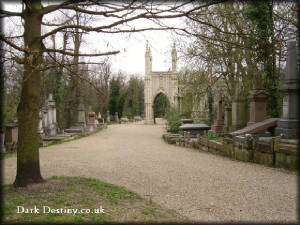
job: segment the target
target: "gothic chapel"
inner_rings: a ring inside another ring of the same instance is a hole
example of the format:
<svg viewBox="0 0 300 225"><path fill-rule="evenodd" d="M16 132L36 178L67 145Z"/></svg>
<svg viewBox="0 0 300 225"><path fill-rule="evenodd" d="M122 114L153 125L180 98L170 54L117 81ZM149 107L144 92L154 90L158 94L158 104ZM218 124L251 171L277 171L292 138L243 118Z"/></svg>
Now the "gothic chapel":
<svg viewBox="0 0 300 225"><path fill-rule="evenodd" d="M173 46L171 55L172 59L172 67L171 71L152 71L152 59L151 50L147 41L146 47L145 58L145 63L144 96L145 106L144 110L145 114L145 124L154 124L154 111L153 107L155 100L160 94L164 94L168 99L171 107L176 107L178 104L178 83L177 60L177 53L175 43Z"/></svg>

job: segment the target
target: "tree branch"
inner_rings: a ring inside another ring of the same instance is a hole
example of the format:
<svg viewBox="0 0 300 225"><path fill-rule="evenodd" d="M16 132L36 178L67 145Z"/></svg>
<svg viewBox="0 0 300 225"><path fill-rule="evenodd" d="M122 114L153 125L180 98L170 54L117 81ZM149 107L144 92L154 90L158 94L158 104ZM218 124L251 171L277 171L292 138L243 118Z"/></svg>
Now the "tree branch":
<svg viewBox="0 0 300 225"><path fill-rule="evenodd" d="M0 18L8 17L15 16L23 16L23 14L22 13L14 12L7 11L0 9Z"/></svg>
<svg viewBox="0 0 300 225"><path fill-rule="evenodd" d="M0 41L3 41L4 42L15 49L23 52L28 53L28 51L27 51L22 47L20 47L16 45L12 42L10 41L1 34L0 37Z"/></svg>
<svg viewBox="0 0 300 225"><path fill-rule="evenodd" d="M45 52L55 52L66 55L73 56L85 56L92 57L99 56L112 55L120 53L120 51L114 51L101 53L89 54L76 54L71 52L63 51L65 50L54 49L50 49L46 48L42 51Z"/></svg>

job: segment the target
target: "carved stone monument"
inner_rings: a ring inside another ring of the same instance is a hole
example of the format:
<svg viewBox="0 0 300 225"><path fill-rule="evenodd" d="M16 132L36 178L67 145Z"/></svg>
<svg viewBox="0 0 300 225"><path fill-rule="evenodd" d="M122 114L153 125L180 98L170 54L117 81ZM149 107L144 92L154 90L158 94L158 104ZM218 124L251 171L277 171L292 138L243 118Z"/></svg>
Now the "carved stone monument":
<svg viewBox="0 0 300 225"><path fill-rule="evenodd" d="M218 101L217 112L217 118L214 122L214 125L212 127L210 132L214 133L218 135L221 135L223 131L223 129L224 121L222 117L223 112L222 105L223 107L222 97L223 96L219 95L217 101Z"/></svg>
<svg viewBox="0 0 300 225"><path fill-rule="evenodd" d="M224 125L223 129L224 133L225 133L229 132L230 128L232 125L232 107L228 106L227 105L224 109Z"/></svg>
<svg viewBox="0 0 300 225"><path fill-rule="evenodd" d="M279 135L283 138L292 139L299 137L299 69L297 65L296 40L291 40L287 42L287 53L286 70L285 77L279 89L283 96L282 116L278 122L275 130L275 134Z"/></svg>
<svg viewBox="0 0 300 225"><path fill-rule="evenodd" d="M240 129L246 126L247 125L248 117L247 98L247 97L238 91L237 91L235 95L232 98L232 126L230 127L230 131L235 131Z"/></svg>
<svg viewBox="0 0 300 225"><path fill-rule="evenodd" d="M51 136L55 136L57 133L57 129L56 114L56 110L55 101L53 99L53 95L51 94L50 93L47 102L47 135Z"/></svg>
<svg viewBox="0 0 300 225"><path fill-rule="evenodd" d="M42 111L40 111L39 114L39 122L38 129L38 133L40 136L43 135L44 131L43 126L43 116L44 112Z"/></svg>
<svg viewBox="0 0 300 225"><path fill-rule="evenodd" d="M119 123L119 119L118 112L116 112L115 115L115 122Z"/></svg>
<svg viewBox="0 0 300 225"><path fill-rule="evenodd" d="M111 111L107 110L107 123L111 122L110 121L110 112Z"/></svg>
<svg viewBox="0 0 300 225"><path fill-rule="evenodd" d="M268 93L263 89L256 89L258 90L253 90L249 93L250 105L250 120L247 124L247 126L251 125L255 123L260 122L266 119L267 113L266 108L266 104L268 96Z"/></svg>
<svg viewBox="0 0 300 225"><path fill-rule="evenodd" d="M84 128L86 127L85 112L84 104L83 103L79 103L78 108L78 126L80 126Z"/></svg>
<svg viewBox="0 0 300 225"><path fill-rule="evenodd" d="M89 107L88 119L89 131L93 131L95 127L95 124L96 116L95 112L92 111L91 107Z"/></svg>

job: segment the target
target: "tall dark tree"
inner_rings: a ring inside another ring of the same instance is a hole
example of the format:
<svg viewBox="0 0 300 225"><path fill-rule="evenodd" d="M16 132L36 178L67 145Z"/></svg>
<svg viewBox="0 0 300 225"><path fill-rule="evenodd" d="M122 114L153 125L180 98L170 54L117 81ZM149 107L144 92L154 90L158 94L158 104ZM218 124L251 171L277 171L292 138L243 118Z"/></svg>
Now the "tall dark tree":
<svg viewBox="0 0 300 225"><path fill-rule="evenodd" d="M110 82L110 87L109 104L109 110L111 115L115 115L115 113L119 111L119 105L120 95L120 91L121 87L119 79L113 77Z"/></svg>
<svg viewBox="0 0 300 225"><path fill-rule="evenodd" d="M250 1L248 6L245 10L246 16L253 22L255 26L254 33L249 40L249 47L253 49L252 54L257 63L261 65L262 69L261 73L255 80L254 85L254 89L265 88L269 94L269 98L267 102L267 108L268 114L274 117L279 117L280 111L278 88L279 88L279 75L276 69L276 64L274 42L273 43L274 37L273 10L273 5L272 1L266 0L253 0L255 1Z"/></svg>

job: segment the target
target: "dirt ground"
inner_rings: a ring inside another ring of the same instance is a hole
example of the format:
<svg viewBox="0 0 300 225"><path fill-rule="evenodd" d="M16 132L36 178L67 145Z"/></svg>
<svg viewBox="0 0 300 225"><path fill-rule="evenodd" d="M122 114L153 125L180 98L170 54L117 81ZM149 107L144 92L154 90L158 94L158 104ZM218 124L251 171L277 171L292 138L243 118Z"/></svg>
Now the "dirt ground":
<svg viewBox="0 0 300 225"><path fill-rule="evenodd" d="M42 174L44 178L55 176L80 176L90 178L97 178L109 183L120 185L139 193L143 197L148 198L195 221L234 222L298 222L298 175L284 170L266 167L257 164L241 162L197 150L180 147L164 143L161 136L164 131L163 125L121 124L118 125L111 125L103 131L81 139L40 149L40 157ZM16 158L9 158L4 160L4 184L13 183L16 173Z"/></svg>

